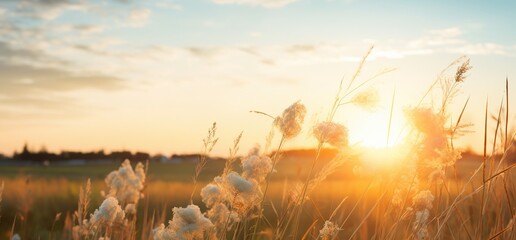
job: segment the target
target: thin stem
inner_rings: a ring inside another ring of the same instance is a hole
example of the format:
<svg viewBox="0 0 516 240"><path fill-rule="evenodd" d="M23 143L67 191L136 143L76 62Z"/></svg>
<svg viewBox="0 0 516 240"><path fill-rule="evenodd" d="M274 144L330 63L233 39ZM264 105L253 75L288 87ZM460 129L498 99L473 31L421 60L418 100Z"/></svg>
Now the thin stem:
<svg viewBox="0 0 516 240"><path fill-rule="evenodd" d="M299 211L298 211L293 230L294 230L294 238L295 240L297 236L297 232L299 224L301 214L303 209L303 205L304 203L307 190L311 177L312 174L316 164L320 156L320 153L324 142L320 142L317 151L316 155L313 161L307 177L305 181L301 195L301 197L299 207Z"/></svg>
<svg viewBox="0 0 516 240"><path fill-rule="evenodd" d="M262 217L262 213L266 196L269 186L271 177L277 163L281 149L286 139L283 135L282 137L273 158L273 162L271 170L268 174L266 179L266 183L262 199L260 203L259 211L258 212L259 216L255 224L252 239L256 239L257 231L257 230L260 226Z"/></svg>

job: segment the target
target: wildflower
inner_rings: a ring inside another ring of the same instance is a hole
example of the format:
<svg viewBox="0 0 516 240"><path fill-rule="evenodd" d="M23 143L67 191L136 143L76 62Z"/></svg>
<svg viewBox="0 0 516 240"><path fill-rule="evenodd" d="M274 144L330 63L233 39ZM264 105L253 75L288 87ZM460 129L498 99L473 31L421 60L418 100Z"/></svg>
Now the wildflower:
<svg viewBox="0 0 516 240"><path fill-rule="evenodd" d="M232 192L237 193L247 193L252 191L253 189L253 184L252 182L247 180L235 172L230 172L226 177L227 182L234 191Z"/></svg>
<svg viewBox="0 0 516 240"><path fill-rule="evenodd" d="M145 170L143 164L138 163L133 171L129 160L125 160L122 164L118 170L113 171L109 173L105 180L106 184L110 187L109 194L108 192L107 197L116 197L119 202L126 204L133 203L137 203L142 196L141 191L143 189L145 180Z"/></svg>
<svg viewBox="0 0 516 240"><path fill-rule="evenodd" d="M287 139L292 138L298 135L301 130L301 126L304 120L306 113L306 107L299 102L295 102L295 103L286 109L284 111L281 117L277 117L274 121L274 123L278 128L283 135L283 137Z"/></svg>
<svg viewBox="0 0 516 240"><path fill-rule="evenodd" d="M434 113L432 109L428 108L421 107L419 108L415 108L407 110L406 114L409 120L416 129L420 132L426 135L430 136L438 133L441 134L445 132L443 128L445 121L443 114L438 114Z"/></svg>
<svg viewBox="0 0 516 240"><path fill-rule="evenodd" d="M125 210L124 210L126 214L128 214L132 215L136 214L136 205L131 203L132 204L128 204L125 206Z"/></svg>
<svg viewBox="0 0 516 240"><path fill-rule="evenodd" d="M377 91L375 90L369 90L360 93L356 95L351 99L351 103L352 103L357 106L361 107L367 110L374 110L374 109L378 104L379 100L379 96Z"/></svg>
<svg viewBox="0 0 516 240"><path fill-rule="evenodd" d="M210 220L205 217L200 211L199 207L195 205L190 205L185 208L173 208L173 218L170 223L170 227L176 231L179 235L183 235L189 239L194 239L198 238L200 239L204 239L205 233L210 230L213 226Z"/></svg>
<svg viewBox="0 0 516 240"><path fill-rule="evenodd" d="M319 237L324 240L331 239L333 239L337 234L340 229L339 228L336 224L332 222L327 220L327 222L326 220L322 229L321 229L319 233Z"/></svg>
<svg viewBox="0 0 516 240"><path fill-rule="evenodd" d="M235 212L230 211L226 205L222 203L218 203L214 205L213 205L206 215L217 228L220 229L225 226L229 218L229 222L237 222L241 221L237 213Z"/></svg>
<svg viewBox="0 0 516 240"><path fill-rule="evenodd" d="M444 167L445 166L453 166L457 160L461 159L462 157L462 156L461 152L453 149L448 149L448 148L441 152L440 153L440 160Z"/></svg>
<svg viewBox="0 0 516 240"><path fill-rule="evenodd" d="M470 65L470 61L468 58L462 65L458 67L455 76L455 82L463 82L466 77L466 73L473 67Z"/></svg>
<svg viewBox="0 0 516 240"><path fill-rule="evenodd" d="M258 182L263 182L268 173L272 170L272 160L267 156L259 155L259 148L255 146L250 152L247 157L243 158L241 162L242 166L243 173L242 174L244 177L256 180Z"/></svg>
<svg viewBox="0 0 516 240"><path fill-rule="evenodd" d="M450 134L449 130L445 128L445 116L441 113L435 113L429 108L414 108L406 112L409 120L416 129L423 135L420 144L421 146L417 153L418 159L426 161L425 165L428 165L439 168L454 165L457 160L461 158L460 152L449 146L448 138Z"/></svg>
<svg viewBox="0 0 516 240"><path fill-rule="evenodd" d="M430 214L429 208L430 210L433 207L432 202L434 201L434 197L432 193L428 190L423 190L425 191L421 191L413 197L413 204L412 209L416 210L415 215L415 219L414 223L413 228L418 239L422 240L428 238L427 222L429 218Z"/></svg>
<svg viewBox="0 0 516 240"><path fill-rule="evenodd" d="M229 193L227 201L231 206L231 208L235 211L241 216L247 216L250 210L257 206L263 194L260 189L257 181L253 179L247 179L235 172L231 172L222 178L218 177L213 181L219 182Z"/></svg>
<svg viewBox="0 0 516 240"><path fill-rule="evenodd" d="M434 183L438 184L442 183L444 178L445 178L445 173L442 168L436 168L430 173L428 178L430 183Z"/></svg>
<svg viewBox="0 0 516 240"><path fill-rule="evenodd" d="M122 223L125 216L124 212L120 206L118 200L113 197L107 197L103 202L99 208L91 215L89 222L91 225L95 226L99 224L112 225L116 223Z"/></svg>
<svg viewBox="0 0 516 240"><path fill-rule="evenodd" d="M415 217L415 221L413 226L413 230L416 232L416 236L418 240L422 240L427 239L427 238L429 234L427 228L427 222L429 218L430 213L428 209L424 209L424 210L416 212Z"/></svg>
<svg viewBox="0 0 516 240"><path fill-rule="evenodd" d="M153 230L154 239L166 240L164 239L173 239L184 240L188 239L195 240L200 240L205 239L210 236L213 229L213 225L211 221L202 214L198 206L194 205L189 205L185 208L181 208L173 207L173 217L166 228L164 224L162 224L157 228Z"/></svg>
<svg viewBox="0 0 516 240"><path fill-rule="evenodd" d="M317 140L322 143L328 143L333 146L336 147L346 146L348 143L348 129L342 125L337 123L329 122L321 122L314 127L313 133Z"/></svg>
<svg viewBox="0 0 516 240"><path fill-rule="evenodd" d="M299 183L298 183L293 186L292 187L289 193L289 199L295 203L293 204L300 205L302 201L306 201L310 199L309 195L307 194L305 194L304 200L301 199L301 195L303 191L303 185ZM313 181L309 182L309 186L307 187L307 191L313 187Z"/></svg>
<svg viewBox="0 0 516 240"><path fill-rule="evenodd" d="M207 185L202 189L200 194L203 202L205 203L207 207L211 207L217 203L224 201L227 197L226 195L227 195L226 191L216 184L211 183Z"/></svg>
<svg viewBox="0 0 516 240"><path fill-rule="evenodd" d="M415 217L415 225L421 225L421 224L426 222L429 218L430 213L428 209L424 209L424 210L416 212Z"/></svg>
<svg viewBox="0 0 516 240"><path fill-rule="evenodd" d="M156 240L167 240L176 239L176 233L166 228L164 224L159 224L161 225L154 229L153 230L153 239Z"/></svg>
<svg viewBox="0 0 516 240"><path fill-rule="evenodd" d="M432 209L433 206L432 203L434 201L434 197L432 193L428 190L425 190L421 191L413 197L413 204L415 209L417 210L428 209Z"/></svg>

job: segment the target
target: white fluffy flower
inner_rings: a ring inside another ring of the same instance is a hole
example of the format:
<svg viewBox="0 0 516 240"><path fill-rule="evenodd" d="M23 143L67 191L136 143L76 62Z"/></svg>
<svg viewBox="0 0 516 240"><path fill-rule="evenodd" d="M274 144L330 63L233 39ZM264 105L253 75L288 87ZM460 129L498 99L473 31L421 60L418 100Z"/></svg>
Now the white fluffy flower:
<svg viewBox="0 0 516 240"><path fill-rule="evenodd" d="M415 108L406 110L406 114L408 118L414 127L419 131L424 134L428 135L432 135L438 133L442 133L445 120L443 115L434 113L432 109L430 108L418 107L420 108Z"/></svg>
<svg viewBox="0 0 516 240"><path fill-rule="evenodd" d="M223 228L229 219L229 223L241 221L237 213L235 212L231 212L225 204L221 203L217 203L207 212L207 216L215 226L219 229Z"/></svg>
<svg viewBox="0 0 516 240"><path fill-rule="evenodd" d="M124 218L125 214L119 204L117 199L113 197L107 197L103 202L99 208L91 215L89 222L92 226L96 226L105 224L106 225L112 225L116 223L123 223Z"/></svg>
<svg viewBox="0 0 516 240"><path fill-rule="evenodd" d="M213 235L213 225L211 221L202 214L198 206L194 205L189 205L185 208L173 208L173 217L166 228L163 224L153 230L153 235L154 239L166 240L170 239L187 240L201 240Z"/></svg>
<svg viewBox="0 0 516 240"><path fill-rule="evenodd" d="M429 220L430 213L428 209L424 209L415 213L415 220L413 225L413 229L416 233L417 238L418 240L422 240L427 239L428 235L427 224L428 218Z"/></svg>
<svg viewBox="0 0 516 240"><path fill-rule="evenodd" d="M432 203L434 201L434 197L432 193L428 190L423 190L416 194L413 198L413 203L414 209L419 210L428 209L432 209L433 206Z"/></svg>
<svg viewBox="0 0 516 240"><path fill-rule="evenodd" d="M234 194L235 193L248 193L252 191L254 186L253 187L253 182L249 181L235 172L230 172L226 177L227 184L232 188Z"/></svg>
<svg viewBox="0 0 516 240"><path fill-rule="evenodd" d="M125 160L122 164L118 170L113 171L109 173L105 180L106 184L111 188L107 196L110 197L116 197L121 203L126 204L133 203L137 203L141 196L141 190L143 189L145 180L145 172L143 164L139 163L136 166L134 172L129 160Z"/></svg>
<svg viewBox="0 0 516 240"><path fill-rule="evenodd" d="M351 103L352 103L367 110L374 110L377 105L379 101L379 96L377 91L373 89L371 89L360 93L356 95L351 99Z"/></svg>
<svg viewBox="0 0 516 240"><path fill-rule="evenodd" d="M263 182L268 174L272 169L272 160L267 156L259 155L259 148L257 147L250 151L247 157L243 158L241 162L242 166L243 173L242 174L245 178L257 180L255 181L259 182Z"/></svg>
<svg viewBox="0 0 516 240"><path fill-rule="evenodd" d="M320 230L319 235L321 239L331 239L336 236L339 230L339 228L336 224L332 222L327 220L328 221L325 221L323 228Z"/></svg>
<svg viewBox="0 0 516 240"><path fill-rule="evenodd" d="M125 210L124 210L126 214L128 214L132 215L136 214L136 205L131 203L132 204L128 204L125 206Z"/></svg>
<svg viewBox="0 0 516 240"><path fill-rule="evenodd" d="M226 191L216 184L211 183L207 185L202 189L200 194L203 202L205 203L207 207L210 207L214 205L219 202L221 202L227 199L227 195Z"/></svg>
<svg viewBox="0 0 516 240"><path fill-rule="evenodd" d="M313 133L317 140L322 143L328 143L333 146L338 147L346 146L348 143L348 129L342 125L337 123L329 122L321 122L314 127Z"/></svg>
<svg viewBox="0 0 516 240"><path fill-rule="evenodd" d="M178 239L176 232L169 230L171 229L166 228L164 224L161 224L161 225L154 229L153 230L153 239L156 240L167 240Z"/></svg>
<svg viewBox="0 0 516 240"><path fill-rule="evenodd" d="M274 123L282 133L283 137L287 138L292 138L299 134L301 130L301 126L304 120L306 113L306 107L299 102L296 102L292 105L284 110L283 114L275 119Z"/></svg>
<svg viewBox="0 0 516 240"><path fill-rule="evenodd" d="M415 225L421 225L425 223L426 223L429 218L430 213L428 209L423 209L425 210L417 211L415 214Z"/></svg>
<svg viewBox="0 0 516 240"><path fill-rule="evenodd" d="M223 182L221 184L227 191L229 193L228 197L227 202L231 204L233 210L235 210L240 215L245 215L250 210L258 204L262 196L262 193L260 189L256 180L252 179L247 179L241 176L235 172L231 172L223 178L216 178L215 181L219 181L222 179Z"/></svg>

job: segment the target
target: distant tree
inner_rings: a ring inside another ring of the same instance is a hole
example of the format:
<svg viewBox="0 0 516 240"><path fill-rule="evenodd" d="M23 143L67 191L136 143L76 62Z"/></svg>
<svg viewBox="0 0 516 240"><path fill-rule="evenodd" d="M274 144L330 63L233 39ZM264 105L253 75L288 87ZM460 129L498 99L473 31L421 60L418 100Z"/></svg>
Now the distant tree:
<svg viewBox="0 0 516 240"><path fill-rule="evenodd" d="M142 162L146 161L150 159L150 155L148 153L142 152L136 152L135 155L134 155L132 160L140 162Z"/></svg>

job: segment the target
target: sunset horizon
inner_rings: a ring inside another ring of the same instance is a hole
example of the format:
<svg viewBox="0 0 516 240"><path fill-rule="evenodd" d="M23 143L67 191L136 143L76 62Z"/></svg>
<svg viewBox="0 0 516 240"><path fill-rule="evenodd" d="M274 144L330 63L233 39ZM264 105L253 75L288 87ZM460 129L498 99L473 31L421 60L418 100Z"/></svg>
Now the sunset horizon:
<svg viewBox="0 0 516 240"><path fill-rule="evenodd" d="M516 31L516 1L292 0L0 0L0 239L19 240L339 240L377 239L381 240L516 239Z"/></svg>

